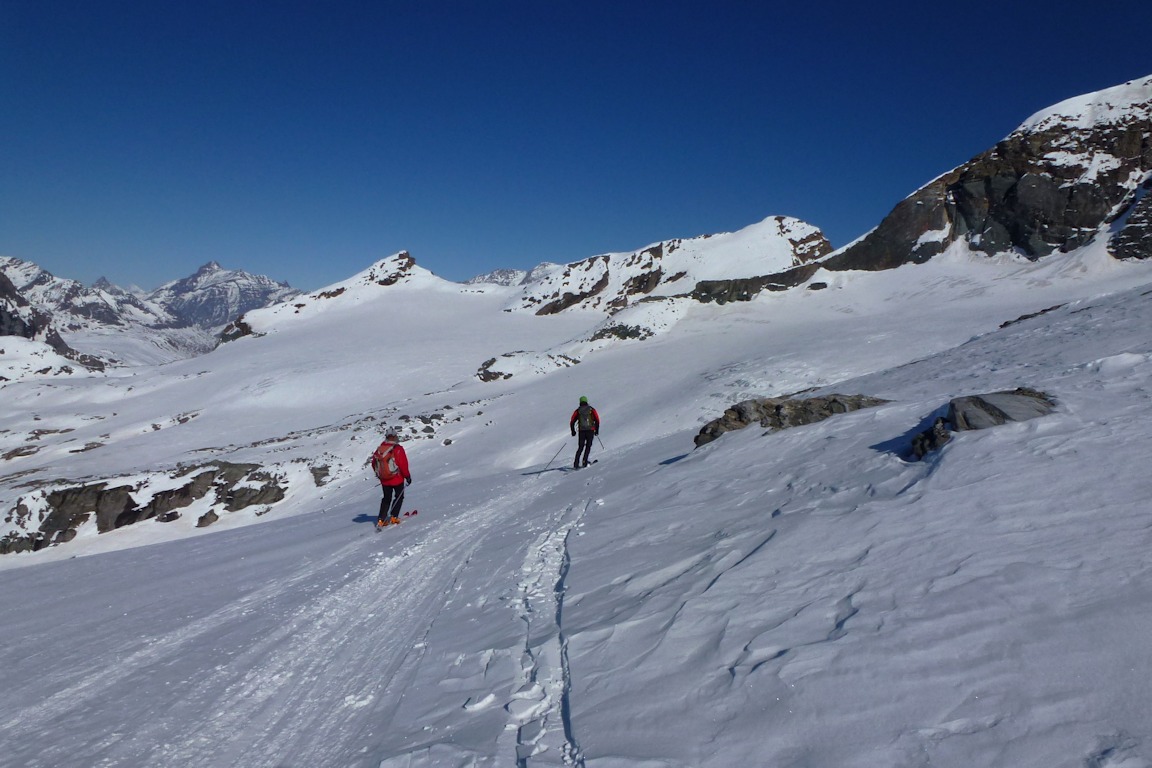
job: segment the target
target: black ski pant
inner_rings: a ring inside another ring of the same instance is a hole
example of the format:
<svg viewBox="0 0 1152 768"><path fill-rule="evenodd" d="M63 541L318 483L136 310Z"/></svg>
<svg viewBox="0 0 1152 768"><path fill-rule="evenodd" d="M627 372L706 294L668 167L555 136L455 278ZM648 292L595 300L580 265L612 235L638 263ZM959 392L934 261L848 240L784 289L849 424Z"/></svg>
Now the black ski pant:
<svg viewBox="0 0 1152 768"><path fill-rule="evenodd" d="M378 519L380 521L384 521L390 516L394 518L398 517L404 501L405 486L402 482L401 484L392 486L382 485L383 496L380 505Z"/></svg>
<svg viewBox="0 0 1152 768"><path fill-rule="evenodd" d="M589 456L596 432L592 430L580 430L578 433L578 445L574 461L574 467L577 468L588 465Z"/></svg>

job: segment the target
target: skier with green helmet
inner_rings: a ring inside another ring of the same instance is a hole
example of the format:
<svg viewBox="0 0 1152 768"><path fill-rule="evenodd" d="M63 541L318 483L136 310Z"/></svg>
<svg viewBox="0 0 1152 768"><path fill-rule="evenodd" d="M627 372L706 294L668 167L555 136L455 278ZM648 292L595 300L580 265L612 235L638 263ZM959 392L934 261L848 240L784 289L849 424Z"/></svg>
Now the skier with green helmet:
<svg viewBox="0 0 1152 768"><path fill-rule="evenodd" d="M586 396L580 396L578 406L574 411L570 420L570 432L575 437L579 431L579 440L573 466L575 470L589 465L589 455L594 437L599 434L600 418L595 408L590 405Z"/></svg>

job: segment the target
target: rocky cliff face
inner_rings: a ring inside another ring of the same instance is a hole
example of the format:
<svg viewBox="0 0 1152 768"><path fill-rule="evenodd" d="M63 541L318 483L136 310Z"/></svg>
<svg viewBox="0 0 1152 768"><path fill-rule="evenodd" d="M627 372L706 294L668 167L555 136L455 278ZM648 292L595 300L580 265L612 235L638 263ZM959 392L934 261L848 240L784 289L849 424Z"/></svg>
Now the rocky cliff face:
<svg viewBox="0 0 1152 768"><path fill-rule="evenodd" d="M1134 202L1117 222L1117 230L1109 240L1109 252L1118 259L1144 259L1152 255L1152 195L1148 194L1152 189L1152 178L1143 184L1136 194Z"/></svg>
<svg viewBox="0 0 1152 768"><path fill-rule="evenodd" d="M1038 113L989 150L932 182L895 208L873 234L829 260L830 268L875 269L929 259L962 238L974 252L995 253L1015 252L1029 259L1040 259L1055 251L1071 251L1099 236L1108 224L1124 218L1143 198L1142 188L1152 177L1152 76L1065 102ZM1119 239L1125 245L1117 252L1117 232L1107 246L1117 258L1148 258L1152 251L1136 247L1129 237ZM1146 226L1146 204L1133 223Z"/></svg>
<svg viewBox="0 0 1152 768"><path fill-rule="evenodd" d="M991 149L930 183L897 206L872 234L827 261L828 269L885 269L905 263L926 261L962 239L973 251L990 254L1015 253L1035 261L1056 251L1068 252L1099 236L1108 224L1120 220L1144 199L1141 189L1152 176L1152 76L1114 88L1070 100L1035 115ZM1109 240L1109 250L1119 258L1148 258L1152 251L1139 245L1143 238L1117 234ZM1148 214L1145 203L1131 224L1146 230Z"/></svg>
<svg viewBox="0 0 1152 768"><path fill-rule="evenodd" d="M101 362L70 347L63 339L53 324L50 316L34 307L21 293L6 275L0 270L0 336L15 336L45 343L60 355L92 369L99 369L103 367Z"/></svg>
<svg viewBox="0 0 1152 768"><path fill-rule="evenodd" d="M1152 76L1072 99L1037 113L994 147L936 179L899 203L877 228L857 242L823 260L752 278L700 282L692 294L701 301L747 300L764 290L783 290L808 282L818 267L834 271L853 270L877 271L927 261L959 242L978 254L1015 254L1031 260L1074 249L1102 237L1115 258L1152 258L1152 201L1146 193L1152 184Z"/></svg>
<svg viewBox="0 0 1152 768"><path fill-rule="evenodd" d="M12 282L4 273L0 271L0 336L18 336L24 338L34 338L37 331L37 320L35 311L30 307L27 301L17 290Z"/></svg>

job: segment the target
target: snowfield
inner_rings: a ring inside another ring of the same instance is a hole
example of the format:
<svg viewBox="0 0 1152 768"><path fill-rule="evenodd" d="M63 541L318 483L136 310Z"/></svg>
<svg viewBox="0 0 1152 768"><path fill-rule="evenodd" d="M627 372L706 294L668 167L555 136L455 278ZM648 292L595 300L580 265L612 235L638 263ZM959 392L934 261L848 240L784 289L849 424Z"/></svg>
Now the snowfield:
<svg viewBox="0 0 1152 768"><path fill-rule="evenodd" d="M540 353L582 340L605 316L585 310L544 317L505 311L517 288L450 284L422 272L390 286L353 278L339 295L250 313L253 334L195 359L84 376L26 378L0 388L0 500L6 513L40 481L115 478L154 494L182 467L213 459L271 466L289 489L280 503L226 514L210 528L195 528L207 498L164 525L151 519L99 535L88 523L69 544L0 557L0 766L272 766L681 768L686 766L1147 768L1152 765L1152 520L1147 509L1152 490L1152 265L1116 262L1093 246L1033 263L961 252L889 272L816 274L828 288L760 294L753 302L679 307L648 340L620 339L588 352L580 363L483 383L475 375L486 360L508 353ZM804 391L881 396L889 403L774 434L752 425L693 451L697 430L739 399ZM1027 386L1052 396L1055 414L963 434L921 462L909 461L908 445L955 397ZM388 424L402 428L414 476L400 527L374 532L379 491L364 464ZM585 394L604 418L593 467L573 472L568 417ZM323 485L308 471L325 466Z"/></svg>

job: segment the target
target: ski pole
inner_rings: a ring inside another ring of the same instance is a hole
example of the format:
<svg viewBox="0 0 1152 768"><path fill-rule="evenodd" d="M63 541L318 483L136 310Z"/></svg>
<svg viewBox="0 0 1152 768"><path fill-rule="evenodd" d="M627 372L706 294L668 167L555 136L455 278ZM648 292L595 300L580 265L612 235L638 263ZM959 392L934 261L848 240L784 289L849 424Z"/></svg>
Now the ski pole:
<svg viewBox="0 0 1152 768"><path fill-rule="evenodd" d="M547 471L550 466L555 460L559 455L566 445L566 440L560 447L556 453L541 472Z"/></svg>
<svg viewBox="0 0 1152 768"><path fill-rule="evenodd" d="M596 433L596 437L602 448L602 450L606 451L606 447L604 445L602 441L599 437L598 433Z"/></svg>
<svg viewBox="0 0 1152 768"><path fill-rule="evenodd" d="M395 496L389 506L389 513L391 517L396 517L399 511L399 507L403 500L403 493Z"/></svg>

